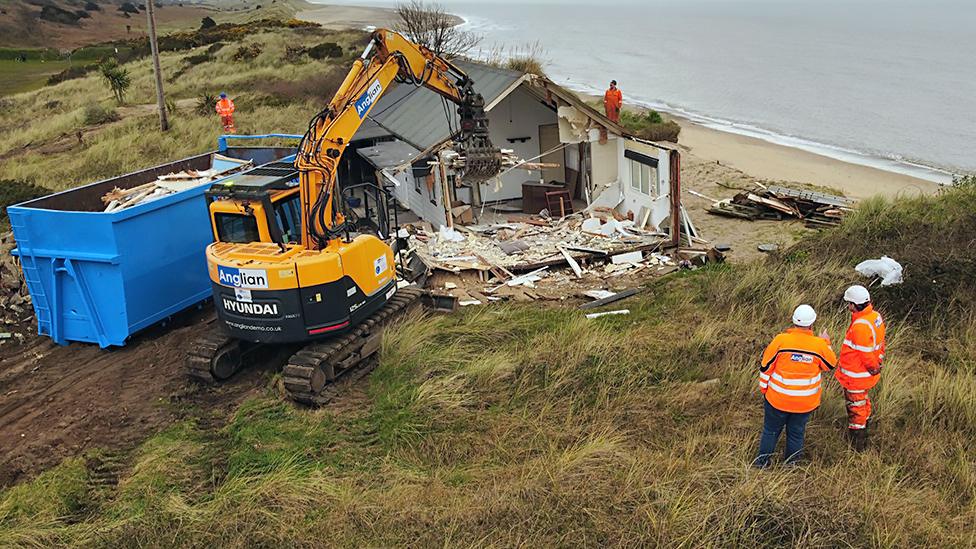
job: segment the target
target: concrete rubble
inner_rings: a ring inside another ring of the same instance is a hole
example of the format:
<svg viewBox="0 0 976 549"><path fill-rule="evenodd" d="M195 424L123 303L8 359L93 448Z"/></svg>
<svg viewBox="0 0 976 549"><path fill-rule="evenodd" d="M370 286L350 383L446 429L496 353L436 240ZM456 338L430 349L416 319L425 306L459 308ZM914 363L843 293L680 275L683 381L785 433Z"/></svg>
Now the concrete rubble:
<svg viewBox="0 0 976 549"><path fill-rule="evenodd" d="M33 316L33 310L30 296L17 259L10 253L16 246L12 232L0 234L0 346L11 340L23 340L25 326L29 324Z"/></svg>

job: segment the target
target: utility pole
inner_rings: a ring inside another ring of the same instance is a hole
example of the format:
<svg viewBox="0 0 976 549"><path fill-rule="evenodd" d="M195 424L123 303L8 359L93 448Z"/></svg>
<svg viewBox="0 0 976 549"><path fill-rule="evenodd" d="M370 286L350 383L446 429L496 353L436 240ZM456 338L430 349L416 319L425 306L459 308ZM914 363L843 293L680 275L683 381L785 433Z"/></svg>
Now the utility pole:
<svg viewBox="0 0 976 549"><path fill-rule="evenodd" d="M148 29L154 70L156 91L160 122L161 131L167 131L169 127L163 90L162 85L162 80L156 32L154 12L154 0L146 0L146 9L148 21Z"/></svg>

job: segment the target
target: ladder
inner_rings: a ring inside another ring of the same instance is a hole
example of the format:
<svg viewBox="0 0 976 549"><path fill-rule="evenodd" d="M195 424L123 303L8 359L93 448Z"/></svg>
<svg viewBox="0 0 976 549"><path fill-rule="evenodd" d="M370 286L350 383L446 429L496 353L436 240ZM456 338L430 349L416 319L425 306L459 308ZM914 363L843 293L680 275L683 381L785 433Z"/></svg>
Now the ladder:
<svg viewBox="0 0 976 549"><path fill-rule="evenodd" d="M47 335L57 340L56 335L52 333L52 312L51 305L41 280L36 258L33 252L27 226L15 222L15 217L11 215L10 219L17 246L16 253L19 257L25 280L31 297L36 319L38 324L38 334Z"/></svg>

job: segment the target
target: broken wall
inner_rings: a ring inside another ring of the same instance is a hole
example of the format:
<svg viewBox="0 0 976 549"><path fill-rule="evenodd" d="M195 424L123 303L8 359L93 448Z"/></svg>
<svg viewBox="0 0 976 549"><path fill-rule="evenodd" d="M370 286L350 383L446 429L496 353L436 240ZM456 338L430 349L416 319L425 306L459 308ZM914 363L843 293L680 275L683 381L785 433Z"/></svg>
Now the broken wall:
<svg viewBox="0 0 976 549"><path fill-rule="evenodd" d="M651 211L648 217L649 225L661 230L660 223L670 215L670 150L630 139L621 140L623 148L619 157L619 171L621 175L621 187L623 191L623 205L619 208L622 213L633 212L637 220L641 222L644 209ZM627 151L631 151L640 155L657 160L657 165L650 171L654 179L648 183L646 194L641 182L635 180L639 170L645 166L640 160L628 158Z"/></svg>
<svg viewBox="0 0 976 549"><path fill-rule="evenodd" d="M446 218L442 200L442 186L437 168L431 170L431 181L428 177L414 178L411 168L392 176L399 184L395 191L397 200L420 218L431 223L435 228L446 224Z"/></svg>
<svg viewBox="0 0 976 549"><path fill-rule="evenodd" d="M541 153L539 125L557 124L558 119L556 113L520 86L503 100L493 107L489 113L489 133L494 144L499 148L512 149L519 158L527 160L537 157ZM541 176L540 170L528 170L516 169L502 176L500 188L496 191L496 184L494 180L481 185L482 200L486 202L522 198L522 183L529 180L538 182ZM525 141L508 141L511 139L528 137Z"/></svg>

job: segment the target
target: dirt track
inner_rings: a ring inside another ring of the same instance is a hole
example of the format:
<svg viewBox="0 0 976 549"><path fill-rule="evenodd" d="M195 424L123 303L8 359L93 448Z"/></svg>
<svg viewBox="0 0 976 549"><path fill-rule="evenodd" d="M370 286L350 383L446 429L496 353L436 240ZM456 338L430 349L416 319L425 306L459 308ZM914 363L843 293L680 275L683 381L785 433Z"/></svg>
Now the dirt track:
<svg viewBox="0 0 976 549"><path fill-rule="evenodd" d="M88 449L127 450L168 424L197 411L226 418L241 401L267 384L267 374L252 367L231 383L217 387L205 387L189 381L182 370L185 351L208 320L203 312L183 319L183 326L150 329L122 349L105 351L94 345L74 344L61 348L46 338L30 336L20 345L0 346L0 487L17 483Z"/></svg>

